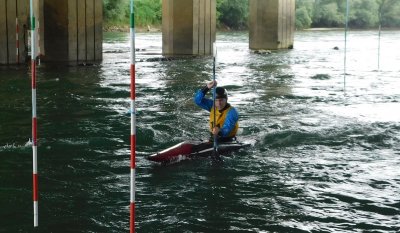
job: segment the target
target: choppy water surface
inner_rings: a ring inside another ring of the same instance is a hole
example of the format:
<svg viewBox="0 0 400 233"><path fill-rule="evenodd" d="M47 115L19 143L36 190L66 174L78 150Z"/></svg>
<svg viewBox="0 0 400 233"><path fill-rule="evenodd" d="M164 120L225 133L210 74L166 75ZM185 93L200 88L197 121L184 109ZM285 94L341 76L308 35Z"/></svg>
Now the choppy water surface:
<svg viewBox="0 0 400 233"><path fill-rule="evenodd" d="M252 54L248 49L248 35L244 33L223 33L218 35L217 81L229 90L229 100L240 112L240 139L254 141L254 146L225 159L223 164L217 165L206 159L187 160L167 166L153 164L143 158L147 155L173 145L183 140L207 137L207 113L192 104L193 93L212 77L212 58L191 58L168 61L157 61L161 51L161 34L137 34L136 46L141 50L137 54L137 193L137 232L400 232L400 226L400 84L400 32L387 30L382 34L380 68L378 72L378 32L370 31L349 32L346 85L344 93L343 60L344 37L341 31L296 32L294 50L275 52L269 55ZM31 178L32 168L30 143L31 105L29 74L27 68L0 67L0 232L127 232L129 227L129 136L130 132L129 101L129 46L127 34L105 34L104 62L95 66L71 67L60 65L42 65L38 71L39 179L39 229L33 230Z"/></svg>

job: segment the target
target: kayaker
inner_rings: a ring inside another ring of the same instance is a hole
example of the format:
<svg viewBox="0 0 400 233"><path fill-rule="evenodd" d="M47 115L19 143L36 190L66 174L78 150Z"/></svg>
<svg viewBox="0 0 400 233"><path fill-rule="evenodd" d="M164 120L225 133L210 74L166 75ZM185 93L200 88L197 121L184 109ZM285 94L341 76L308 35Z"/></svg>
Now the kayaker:
<svg viewBox="0 0 400 233"><path fill-rule="evenodd" d="M216 95L215 104L217 112L215 117L216 121L215 127L214 124L214 113L213 100L205 97L205 96L210 89L217 85L217 81L211 81L205 85L202 89L198 90L195 94L194 101L198 106L210 112L209 125L210 131L212 135L218 135L218 141L224 142L231 141L235 139L238 128L238 118L239 118L237 110L228 103L228 95L226 90L222 87L216 87Z"/></svg>

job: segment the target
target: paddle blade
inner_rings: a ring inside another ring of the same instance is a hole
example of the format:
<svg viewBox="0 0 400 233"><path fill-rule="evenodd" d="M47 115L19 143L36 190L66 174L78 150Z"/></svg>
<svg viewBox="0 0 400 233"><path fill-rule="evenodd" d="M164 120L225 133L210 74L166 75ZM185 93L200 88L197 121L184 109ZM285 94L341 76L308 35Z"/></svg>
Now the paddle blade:
<svg viewBox="0 0 400 233"><path fill-rule="evenodd" d="M213 153L212 156L212 160L216 162L223 162L222 158L219 153L217 148L214 147Z"/></svg>

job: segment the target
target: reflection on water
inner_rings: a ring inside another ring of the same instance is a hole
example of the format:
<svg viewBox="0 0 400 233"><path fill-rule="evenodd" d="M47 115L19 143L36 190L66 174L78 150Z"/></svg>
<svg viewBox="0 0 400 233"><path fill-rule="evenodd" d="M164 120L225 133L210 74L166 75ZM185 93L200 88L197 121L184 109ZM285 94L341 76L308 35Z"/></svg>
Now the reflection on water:
<svg viewBox="0 0 400 233"><path fill-rule="evenodd" d="M194 105L192 101L194 92L212 78L212 57L186 58L168 61L157 61L152 58L161 57L161 33L138 34L136 39L137 51L137 231L148 232L393 232L400 231L399 167L400 131L398 78L400 57L400 34L396 31L384 31L381 40L380 72L377 71L377 31L350 31L348 42L346 92L343 92L344 38L341 31L305 31L295 33L295 49L274 52L268 55L254 54L248 48L248 34L240 32L218 34L217 81L228 89L230 102L240 111L240 140L256 140L255 146L226 158L224 164L216 165L205 159L187 160L168 166L154 165L143 157L187 139L207 138L207 113ZM38 71L38 84L40 232L58 232L60 228L70 232L123 232L129 228L129 136L130 132L129 101L129 46L127 33L105 33L104 62L93 66L71 67L43 64ZM29 70L23 67L5 68L0 69L0 207L0 219L8 219L0 229L6 232L33 232L31 222L31 151L29 142L31 126Z"/></svg>

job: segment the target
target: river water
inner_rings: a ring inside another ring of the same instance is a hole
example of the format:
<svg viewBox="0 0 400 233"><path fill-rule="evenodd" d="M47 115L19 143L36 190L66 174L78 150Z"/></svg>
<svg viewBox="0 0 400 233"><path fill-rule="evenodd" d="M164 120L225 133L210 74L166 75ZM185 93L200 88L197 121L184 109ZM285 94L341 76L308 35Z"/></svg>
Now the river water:
<svg viewBox="0 0 400 233"><path fill-rule="evenodd" d="M400 232L400 35L399 31L384 31L381 38L380 67L378 71L378 37L376 31L351 31L348 37L347 74L344 78L344 33L340 31L305 31L295 33L295 49L263 54L254 54L248 50L248 34L241 32L218 33L217 81L228 89L230 102L240 113L239 140L253 142L252 147L224 158L224 164L214 164L208 159L185 160L168 166L158 165L145 160L145 156L188 139L207 138L207 113L194 105L192 101L194 92L212 78L212 57L186 58L166 61L158 60L161 56L161 33L137 34L137 127L136 226L137 232L388 232ZM92 66L68 66L60 64L43 64L38 68L39 206L39 229L33 230L31 130L31 98L28 67L0 67L0 232L129 232L129 141L130 129L129 102L129 52L128 33L105 33L103 63Z"/></svg>

